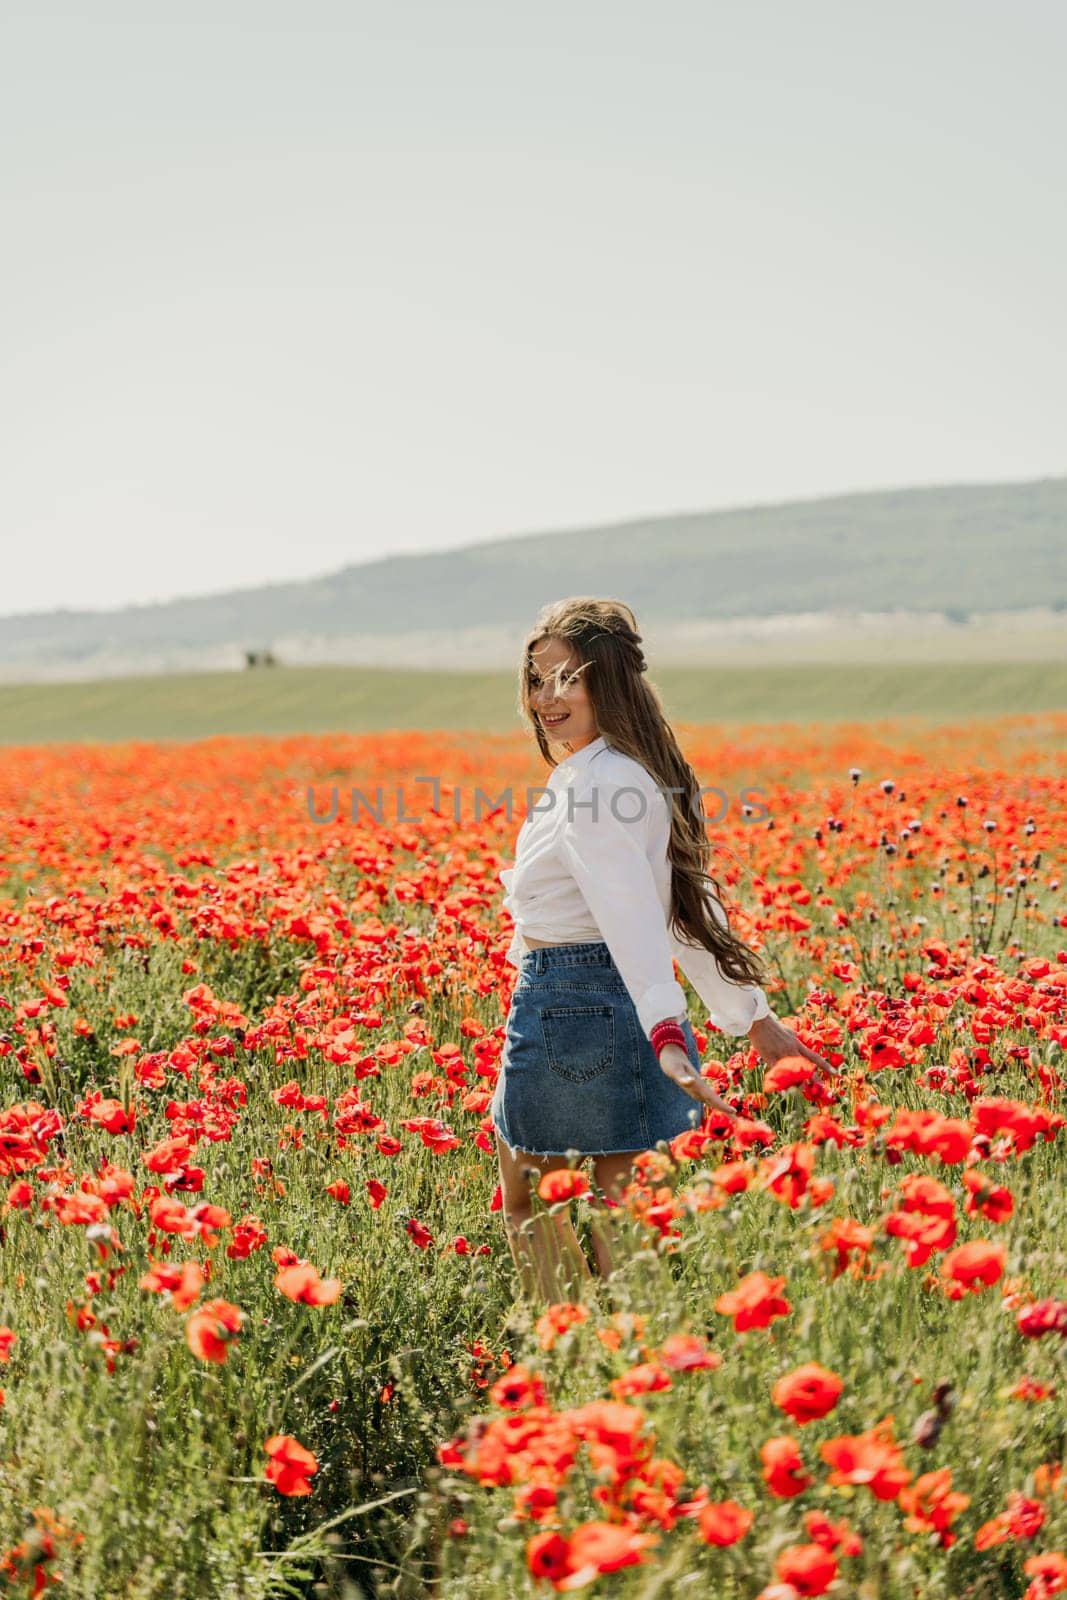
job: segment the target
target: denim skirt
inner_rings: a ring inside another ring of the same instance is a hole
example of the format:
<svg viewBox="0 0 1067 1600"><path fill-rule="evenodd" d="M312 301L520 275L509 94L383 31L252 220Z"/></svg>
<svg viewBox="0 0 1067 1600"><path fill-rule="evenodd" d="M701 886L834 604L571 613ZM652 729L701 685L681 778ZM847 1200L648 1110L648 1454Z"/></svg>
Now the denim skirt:
<svg viewBox="0 0 1067 1600"><path fill-rule="evenodd" d="M655 1051L640 1024L634 1003L604 941L599 941L546 946L525 951L508 1014L501 1067L490 1109L493 1124L508 1148L539 1155L600 1154L643 1151L701 1124L704 1108L662 1073ZM699 1071L700 1056L690 1021L682 1022L689 1058Z"/></svg>

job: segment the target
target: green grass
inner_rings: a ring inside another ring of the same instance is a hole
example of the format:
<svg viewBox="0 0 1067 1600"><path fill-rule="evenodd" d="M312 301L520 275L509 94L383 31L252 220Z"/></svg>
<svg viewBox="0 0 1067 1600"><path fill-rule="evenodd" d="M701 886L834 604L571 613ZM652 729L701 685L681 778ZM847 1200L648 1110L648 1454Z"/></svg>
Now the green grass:
<svg viewBox="0 0 1067 1600"><path fill-rule="evenodd" d="M515 674L336 667L281 667L259 671L168 675L63 683L0 685L0 744L38 744L79 740L186 739L225 735L460 729L500 734L518 728ZM1067 662L902 662L888 661L662 668L652 674L672 721L757 723L863 721L895 716L954 719L1067 709Z"/></svg>
<svg viewBox="0 0 1067 1600"><path fill-rule="evenodd" d="M551 1592L526 1577L525 1543L535 1529L508 1517L513 1495L437 1469L436 1446L495 1406L473 1379L479 1349L492 1379L503 1372L504 1326L515 1290L499 1218L490 1212L496 1163L471 1140L475 1114L414 1092L414 1077L435 1064L424 1048L362 1079L328 1059L303 1024L292 1049L243 1029L214 1028L234 1041L217 1077L248 1084L248 1100L227 1136L199 1142L204 1188L177 1196L259 1218L267 1241L247 1257L228 1258L229 1227L214 1247L170 1235L174 1261L213 1261L201 1305L218 1295L244 1311L245 1325L220 1366L197 1360L184 1341L187 1314L139 1284L162 1250L143 1211L114 1206L115 1248L102 1263L97 1233L20 1208L5 1216L0 1321L19 1334L12 1361L0 1368L0 1554L22 1536L31 1507L49 1505L85 1540L59 1557L67 1600L429 1600L537 1600ZM542 1371L557 1410L609 1397L611 1383L646 1357L636 1335L610 1353L597 1337L611 1307L644 1318L650 1347L677 1331L693 1331L723 1355L722 1369L675 1374L670 1390L638 1396L662 1456L714 1499L735 1498L759 1516L754 1532L737 1551L709 1549L687 1522L664 1534L649 1566L600 1577L589 1600L665 1600L669 1594L749 1600L785 1545L803 1539L802 1510L770 1496L760 1476L759 1444L794 1429L771 1399L776 1379L809 1360L838 1372L847 1386L833 1415L799 1431L815 1480L802 1506L848 1519L866 1542L861 1560L843 1560L845 1594L880 1600L1019 1600L1031 1550L1062 1548L1067 1505L1057 1500L1038 1544L976 1553L972 1535L1040 1465L1062 1454L1062 1411L1012 1401L1008 1390L1023 1372L1062 1389L1062 1349L1050 1339L1026 1345L995 1288L959 1304L931 1291L888 1236L872 1247L883 1276L830 1278L813 1245L834 1214L876 1226L904 1172L932 1170L962 1204L959 1170L909 1156L892 1170L873 1146L836 1148L821 1146L817 1173L835 1182L833 1202L793 1209L757 1190L679 1217L677 1250L658 1249L655 1230L620 1219L620 1269L600 1309L545 1358L529 1329L506 1339L509 1355ZM5 1105L33 1096L62 1114L65 1133L50 1155L80 1177L112 1164L146 1182L142 1155L174 1131L168 1103L187 1091L173 1076L160 1093L132 1083L133 1064L115 1058L116 1014L132 1013L150 1051L172 1052L191 1040L184 959L195 952L199 978L260 1025L264 982L306 1020L354 1006L366 980L352 969L334 1000L296 985L310 947L276 936L262 947L196 939L188 901L172 940L100 919L93 967L75 966L55 1025L57 1056L30 1085L13 1054L0 1061ZM971 1501L951 1550L906 1533L899 1508L827 1483L816 1442L891 1418L913 1473L947 1466ZM1003 1225L962 1218L961 1237L993 1237L1006 1245L1006 1278L1021 1277L1039 1296L1061 1292L1067 1231L1062 1138L988 1170L1015 1193L1015 1213ZM324 1120L276 1105L271 1092L296 1077L304 1094L332 1101L353 1084L391 1132L412 1115L440 1115L464 1137L453 1152L435 1153L413 1138L388 1159L358 1134L341 1147ZM420 1013L433 1044L459 1042L469 1084L473 1045L458 1033L461 1011L492 1029L502 1016L495 988L447 984L436 976ZM717 1297L754 1269L785 1277L791 1311L770 1330L738 1335L715 1307ZM264 1442L274 1431L296 1436L320 1462L310 1496L286 1499L264 1481ZM273 1246L293 1251L344 1282L344 1296L328 1306L294 1305L275 1288ZM1004 1025L992 1043L995 1093L1036 1099L1034 1076L1006 1051L1018 1034L1040 1059L1059 1059L1050 1038ZM136 1130L112 1135L76 1114L84 1093L96 1090L139 1104ZM55 925L42 898L9 946L30 956L11 999L36 998L39 975L30 945ZM912 1442L935 1383L952 1383L955 1410L935 1451ZM597 1514L592 1476L580 1464L560 1500L565 1529ZM810 1106L794 1090L765 1107L779 1145L798 1136ZM102 1278L91 1302L99 1333L126 1343L109 1371L104 1351L67 1313L85 1304L88 1272ZM878 1076L878 1098L915 1109L933 1099L901 1070ZM390 986L383 1041L398 1036L410 1018L411 972ZM1026 930L1032 951L1053 957L1063 942L1047 916ZM948 1026L925 1053L924 1067L945 1066L958 1046ZM686 1163L670 1186L693 1186L718 1157ZM420 1251L405 1229L410 1216L430 1227L434 1244ZM340 1208L325 1190L337 1178L351 1184L351 1207ZM842 1029L846 1070L860 1066L859 1039ZM310 906L349 865L339 849ZM366 1179L383 1180L388 1192L378 1211L368 1206ZM880 880L863 873L840 898L847 907L861 882L868 901ZM217 903L217 885L203 878L198 908ZM950 913L929 898L916 903L936 922ZM966 1116L961 1096L944 1096L941 1109ZM463 1538L445 1536L456 1516L468 1525ZM910 970L921 968L920 939L907 955ZM717 1039L708 1054L724 1060L730 1042ZM888 961L874 988L895 986ZM272 1182L255 1170L269 1156ZM463 1235L467 1255L446 1247Z"/></svg>
<svg viewBox="0 0 1067 1600"><path fill-rule="evenodd" d="M14 836L0 884L10 894L0 961L0 1109L41 1101L39 1162L14 1115L0 1127L0 1200L26 1176L33 1203L0 1205L0 1324L17 1335L0 1377L0 1595L25 1600L29 1583L8 1584L2 1561L43 1505L83 1538L58 1548L60 1600L548 1600L525 1566L531 1526L510 1516L513 1496L438 1462L437 1447L498 1407L486 1387L512 1359L541 1370L556 1410L599 1400L670 1333L692 1331L722 1355L721 1368L675 1373L669 1388L636 1397L688 1498L701 1485L756 1512L752 1533L736 1550L707 1547L689 1521L666 1529L650 1563L596 1579L588 1600L751 1600L812 1509L848 1519L865 1540L833 1594L873 1600L1020 1600L1030 1555L1067 1546L1067 1498L1051 1497L1040 1537L977 1551L974 1533L1063 1453L1067 1340L1024 1340L1002 1290L1062 1297L1067 1277L1064 1135L981 1169L1015 1196L1005 1222L965 1214L961 1166L907 1152L898 1165L884 1137L820 1146L816 1172L835 1192L792 1208L757 1186L708 1210L699 1189L723 1152L714 1146L666 1177L667 1189L694 1191L665 1250L655 1225L619 1216L620 1266L585 1323L544 1353L526 1314L507 1327L516 1287L501 1216L491 1210L498 1168L479 1133L485 1091L477 1031L500 1028L506 1014L484 875L498 864L494 832L473 852L471 834L447 824L425 838L320 831L310 850L281 781L285 756L184 751L147 770L140 750L84 767L58 752L8 765L28 778L8 784ZM805 733L792 772L793 806L752 845L753 865L783 892L764 946L784 984L771 1003L840 1051L849 1081L835 1115L848 1127L869 1088L884 1105L969 1117L968 1072L982 1092L1063 1107L1063 785L1036 788L1037 835L1024 834L1020 806L986 839L978 806L1024 776L1007 755L976 791L968 832L951 807L966 770L950 737L934 764L911 763L907 788L924 821L915 854L877 843L896 810L872 774L840 810L846 832L814 846L835 769L799 781L816 739ZM818 1444L890 1418L912 1474L945 1468L968 1500L954 1545L942 1548L861 1485L830 1483ZM915 1171L937 1176L959 1209L960 1236L1004 1243L1003 1282L961 1302L946 1298L881 1225L901 1178ZM245 1316L223 1364L207 1364L185 1342L191 1310L141 1284L162 1257L212 1267L198 1309L221 1297ZM199 1137L178 1200L224 1208L218 1242L166 1232L149 1208L169 1179L143 1158L188 1125ZM832 1415L795 1429L773 1397L776 1380L810 1360L836 1371L846 1387ZM738 1334L715 1304L742 1271L781 1276L791 1309L768 1329ZM773 1498L760 1475L760 1444L796 1430L814 1480L801 1501ZM319 1462L310 1495L287 1498L265 1480L265 1441L276 1432L297 1437ZM869 1271L834 1278L818 1242L831 1217L850 1217L873 1230ZM276 1286L274 1249L307 1258L344 1288L330 1305L296 1305ZM811 1106L796 1089L754 1103L781 1153L802 1135ZM134 1195L93 1225L76 1213L108 1166L132 1174ZM587 1456L563 1486L559 1517L567 1533L599 1508ZM111 1134L81 1109L96 1091L136 1110L135 1126ZM913 1030L914 1060L886 1071L870 1059L874 1040ZM936 1384L952 1384L952 1413L936 1440L916 1441ZM341 1125L353 1092L400 1148ZM440 1116L459 1142L433 1150L407 1122ZM229 1251L238 1224L252 1215L263 1228L259 1249ZM1044 729L1018 722L1027 765L1047 749ZM1040 1404L1011 1397L1022 1374L1058 1392ZM194 840L211 841L211 861L159 862ZM734 1090L758 1094L764 1071L751 1063L730 1074ZM1048 973L1028 1002L1027 957L1047 957ZM706 1058L726 1063L737 1040L710 1036ZM1023 905L1004 884L1026 850ZM80 840L71 797L98 826ZM205 986L228 1008L201 1017ZM580 1202L575 1217L588 1245L590 1210ZM387 1190L373 1209L368 1179ZM412 1220L433 1236L421 1249Z"/></svg>

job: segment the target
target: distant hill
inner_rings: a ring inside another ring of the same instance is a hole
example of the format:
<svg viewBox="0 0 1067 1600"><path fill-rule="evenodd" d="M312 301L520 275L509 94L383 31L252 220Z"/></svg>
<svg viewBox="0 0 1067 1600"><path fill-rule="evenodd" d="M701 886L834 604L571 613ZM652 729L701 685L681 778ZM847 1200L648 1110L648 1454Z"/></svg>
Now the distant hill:
<svg viewBox="0 0 1067 1600"><path fill-rule="evenodd" d="M104 671L240 664L237 652L290 640L323 641L495 628L518 632L528 627L541 603L568 594L601 594L628 599L645 624L808 613L943 612L961 621L972 612L1067 606L1067 477L1016 484L963 485L870 492L701 513L679 514L549 533L519 535L442 552L402 555L345 567L325 576L111 611L63 610L0 619L0 675L8 678Z"/></svg>

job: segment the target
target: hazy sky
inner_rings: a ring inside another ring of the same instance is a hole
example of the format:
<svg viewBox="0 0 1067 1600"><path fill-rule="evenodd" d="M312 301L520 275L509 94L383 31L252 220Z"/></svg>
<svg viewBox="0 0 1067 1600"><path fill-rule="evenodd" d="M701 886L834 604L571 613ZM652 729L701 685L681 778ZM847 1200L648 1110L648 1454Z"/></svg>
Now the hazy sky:
<svg viewBox="0 0 1067 1600"><path fill-rule="evenodd" d="M902 485L1037 477L1067 472L1067 159L1067 7L1059 0L733 0L388 0L49 4L0 0L0 199L3 209L0 613L164 598L323 572L352 560L615 518Z"/></svg>

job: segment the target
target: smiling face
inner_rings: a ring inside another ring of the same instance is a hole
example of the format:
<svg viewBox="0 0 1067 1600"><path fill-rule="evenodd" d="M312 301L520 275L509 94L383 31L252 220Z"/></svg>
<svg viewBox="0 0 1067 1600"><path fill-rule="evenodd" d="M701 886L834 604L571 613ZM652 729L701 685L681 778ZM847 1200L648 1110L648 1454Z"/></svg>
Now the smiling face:
<svg viewBox="0 0 1067 1600"><path fill-rule="evenodd" d="M528 692L530 709L550 742L562 744L572 753L600 736L595 715L584 681L585 674L576 651L567 641L552 636L536 640L531 650L531 663L528 675Z"/></svg>

